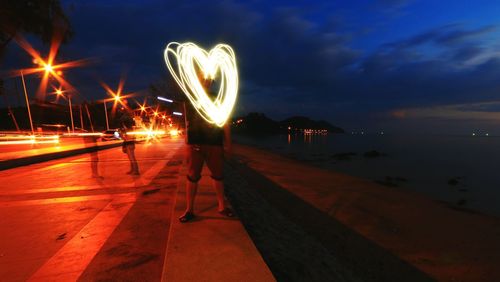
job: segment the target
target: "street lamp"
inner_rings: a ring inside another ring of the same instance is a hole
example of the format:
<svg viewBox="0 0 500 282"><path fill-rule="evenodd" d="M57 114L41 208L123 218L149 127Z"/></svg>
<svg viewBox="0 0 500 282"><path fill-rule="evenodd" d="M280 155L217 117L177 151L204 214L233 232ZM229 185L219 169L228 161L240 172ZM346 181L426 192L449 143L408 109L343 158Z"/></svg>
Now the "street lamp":
<svg viewBox="0 0 500 282"><path fill-rule="evenodd" d="M105 115L106 126L106 130L109 130L109 124L107 110L106 104L106 100L103 100L103 103Z"/></svg>
<svg viewBox="0 0 500 282"><path fill-rule="evenodd" d="M66 95L66 96L68 99L70 115L72 130L73 135L74 133L74 120L73 116L72 107L71 95L69 94ZM60 97L64 97L64 95L63 95L65 91L64 92L61 88L57 88L55 91L56 95Z"/></svg>
<svg viewBox="0 0 500 282"><path fill-rule="evenodd" d="M113 104L112 113L114 113L118 104L120 104L126 108L127 108L126 103L125 103L127 98L133 97L135 95L134 93L124 94L122 93L124 82L123 78L122 80L121 78L118 87L116 91L111 89L106 83L102 82L101 83L102 87L105 89L107 94L111 96L111 98L107 98L103 99L103 104L105 113L106 123L106 127L108 131L109 129L109 123L107 110L106 103L107 101L111 101L115 102Z"/></svg>
<svg viewBox="0 0 500 282"><path fill-rule="evenodd" d="M32 118L30 108L27 91L24 76L22 69L20 72L22 80L23 86L26 102L30 123L32 134L33 136L34 134L34 130Z"/></svg>

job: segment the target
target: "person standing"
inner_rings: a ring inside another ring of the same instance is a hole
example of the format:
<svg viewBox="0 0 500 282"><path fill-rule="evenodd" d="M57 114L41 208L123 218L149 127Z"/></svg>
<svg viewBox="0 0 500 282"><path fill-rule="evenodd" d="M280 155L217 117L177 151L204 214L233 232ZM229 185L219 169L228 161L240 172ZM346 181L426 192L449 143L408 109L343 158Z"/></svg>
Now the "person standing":
<svg viewBox="0 0 500 282"><path fill-rule="evenodd" d="M186 211L179 217L179 221L183 223L188 222L195 218L194 209L194 202L198 186L198 182L201 178L201 172L205 162L210 171L215 191L218 204L218 212L223 215L229 217L233 217L234 213L232 209L228 207L225 200L223 178L224 150L229 154L231 147L230 125L226 123L223 128L217 126L209 123L201 117L190 103L185 103L186 125L186 130L187 134L186 139L187 167L188 165L186 192ZM207 93L210 94L211 80L200 79Z"/></svg>
<svg viewBox="0 0 500 282"><path fill-rule="evenodd" d="M140 175L139 168L135 155L135 137L126 133L132 129L135 124L131 113L126 109L126 102L123 107L120 108L121 115L119 119L120 123L120 135L123 140L122 149L123 153L127 154L127 156L130 162L130 170L125 174L136 175Z"/></svg>

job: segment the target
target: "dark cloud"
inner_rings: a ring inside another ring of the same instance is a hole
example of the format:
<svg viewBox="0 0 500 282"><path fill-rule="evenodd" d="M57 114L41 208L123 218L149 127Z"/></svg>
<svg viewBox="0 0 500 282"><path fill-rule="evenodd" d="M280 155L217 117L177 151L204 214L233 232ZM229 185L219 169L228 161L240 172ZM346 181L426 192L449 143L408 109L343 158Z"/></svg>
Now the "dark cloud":
<svg viewBox="0 0 500 282"><path fill-rule="evenodd" d="M379 5L391 7L403 7L409 5L414 0L378 0L377 2Z"/></svg>
<svg viewBox="0 0 500 282"><path fill-rule="evenodd" d="M452 60L457 61L467 61L477 57L480 55L484 52L484 48L477 46L471 45L467 45L456 49L458 50L456 50L452 55Z"/></svg>
<svg viewBox="0 0 500 282"><path fill-rule="evenodd" d="M390 48L395 48L402 49L419 47L419 46L430 43L442 46L455 46L474 39L483 35L496 31L496 26L489 25L474 29L464 29L461 24L449 24L413 36L409 38L399 41L386 44L383 47Z"/></svg>

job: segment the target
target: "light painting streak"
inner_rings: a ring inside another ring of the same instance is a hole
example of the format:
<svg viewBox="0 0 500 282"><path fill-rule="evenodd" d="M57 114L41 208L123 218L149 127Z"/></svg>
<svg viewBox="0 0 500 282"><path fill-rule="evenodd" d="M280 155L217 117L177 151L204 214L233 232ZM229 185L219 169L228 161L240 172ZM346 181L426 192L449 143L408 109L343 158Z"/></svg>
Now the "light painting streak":
<svg viewBox="0 0 500 282"><path fill-rule="evenodd" d="M230 116L236 102L238 87L238 74L234 51L229 45L223 44L216 45L213 49L208 52L202 49L193 43L183 43L171 42L167 46L164 52L164 58L167 66L170 72L183 91L199 114L209 123L222 127ZM220 87L215 99L211 99L204 88L198 74L198 69L202 71L205 79L213 80L220 73ZM174 57L178 67L173 66L170 56Z"/></svg>

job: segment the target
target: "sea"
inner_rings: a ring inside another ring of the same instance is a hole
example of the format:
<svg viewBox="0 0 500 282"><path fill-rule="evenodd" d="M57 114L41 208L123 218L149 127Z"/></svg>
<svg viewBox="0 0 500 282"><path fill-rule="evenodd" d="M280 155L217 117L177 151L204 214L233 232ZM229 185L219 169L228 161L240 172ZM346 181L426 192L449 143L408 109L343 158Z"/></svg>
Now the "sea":
<svg viewBox="0 0 500 282"><path fill-rule="evenodd" d="M417 135L365 134L297 134L252 137L239 135L234 136L235 142L271 151L314 166L366 179L394 189L406 189L423 194L451 207L468 212L477 212L500 217L500 136Z"/></svg>

